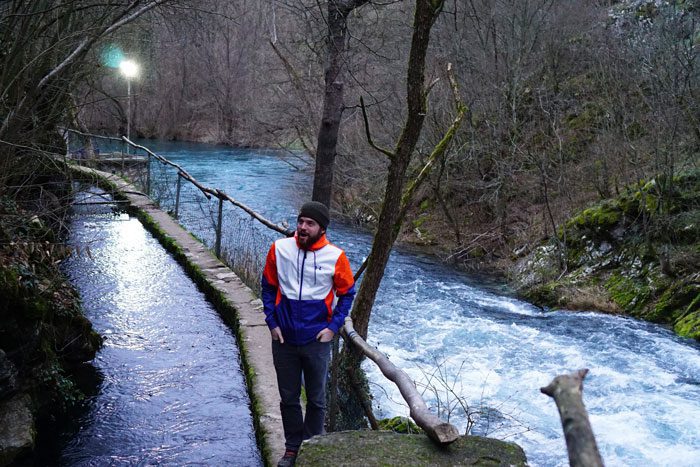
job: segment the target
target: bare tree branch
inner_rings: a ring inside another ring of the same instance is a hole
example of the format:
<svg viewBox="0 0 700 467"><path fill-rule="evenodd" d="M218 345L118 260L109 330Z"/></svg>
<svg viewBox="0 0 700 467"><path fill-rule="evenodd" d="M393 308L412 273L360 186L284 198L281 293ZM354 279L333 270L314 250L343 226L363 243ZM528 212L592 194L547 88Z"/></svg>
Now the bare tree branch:
<svg viewBox="0 0 700 467"><path fill-rule="evenodd" d="M364 124L366 135L367 140L371 147L380 152L384 154L390 159L395 157L394 153L386 149L380 147L376 145L373 141L371 137L370 128L367 115L363 97L361 95L360 100L360 104L364 121Z"/></svg>

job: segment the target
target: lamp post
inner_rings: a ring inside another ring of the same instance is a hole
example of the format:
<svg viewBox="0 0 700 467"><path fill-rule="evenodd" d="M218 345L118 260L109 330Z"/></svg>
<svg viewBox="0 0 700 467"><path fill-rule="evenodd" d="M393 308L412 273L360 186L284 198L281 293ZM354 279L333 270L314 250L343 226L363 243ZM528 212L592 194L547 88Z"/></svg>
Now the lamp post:
<svg viewBox="0 0 700 467"><path fill-rule="evenodd" d="M128 99L127 116L127 139L131 140L130 139L130 132L131 110L131 79L138 75L138 67L137 63L132 60L128 59L122 61L119 66L121 72L125 77L127 81L127 95Z"/></svg>

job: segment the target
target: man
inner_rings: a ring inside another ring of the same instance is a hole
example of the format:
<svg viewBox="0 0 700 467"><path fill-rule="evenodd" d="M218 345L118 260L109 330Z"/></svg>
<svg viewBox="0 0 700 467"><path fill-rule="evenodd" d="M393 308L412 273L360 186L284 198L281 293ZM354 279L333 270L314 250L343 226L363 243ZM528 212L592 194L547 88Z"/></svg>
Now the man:
<svg viewBox="0 0 700 467"><path fill-rule="evenodd" d="M330 357L330 342L342 326L352 303L355 293L353 276L348 259L342 250L328 241L325 234L329 223L329 210L324 204L312 201L304 204L299 212L295 237L276 240L269 250L262 279L262 297L266 319L272 338L272 352L281 400L280 405L285 439L286 453L278 462L279 467L293 466L302 441L324 432L325 392L327 370ZM302 374L306 391L306 415L302 416L300 401Z"/></svg>

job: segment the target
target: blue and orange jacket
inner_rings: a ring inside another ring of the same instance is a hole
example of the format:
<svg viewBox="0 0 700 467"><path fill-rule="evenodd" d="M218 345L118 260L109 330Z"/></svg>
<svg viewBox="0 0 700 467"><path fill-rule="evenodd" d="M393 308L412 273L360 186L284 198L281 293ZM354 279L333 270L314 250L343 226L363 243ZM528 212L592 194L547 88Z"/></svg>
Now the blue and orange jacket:
<svg viewBox="0 0 700 467"><path fill-rule="evenodd" d="M329 328L336 334L342 326L349 311L355 294L354 280L349 262L343 250L330 243L324 235L307 250L300 248L295 237L281 239L274 242L268 253L262 279L262 298L267 325L271 329L280 327L285 342L294 345L305 345L315 340L316 335L324 328Z"/></svg>

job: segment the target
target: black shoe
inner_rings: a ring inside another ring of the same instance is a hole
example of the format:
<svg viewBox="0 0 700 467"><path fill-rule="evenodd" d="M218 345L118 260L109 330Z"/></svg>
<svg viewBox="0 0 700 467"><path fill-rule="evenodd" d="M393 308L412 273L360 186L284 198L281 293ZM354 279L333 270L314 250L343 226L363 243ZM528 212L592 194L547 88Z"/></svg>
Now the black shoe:
<svg viewBox="0 0 700 467"><path fill-rule="evenodd" d="M282 458L281 457L276 467L293 467L295 464L297 456L297 451L287 450Z"/></svg>

